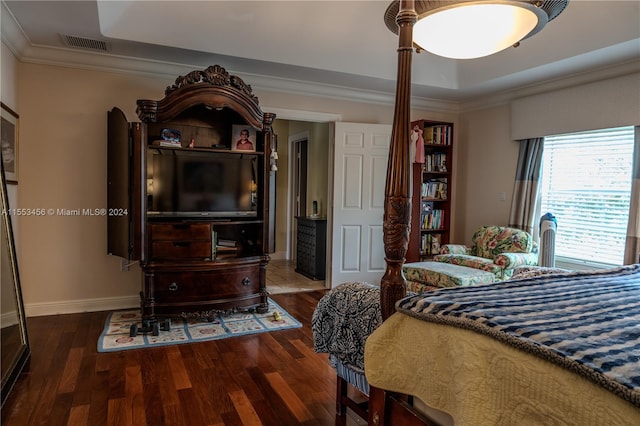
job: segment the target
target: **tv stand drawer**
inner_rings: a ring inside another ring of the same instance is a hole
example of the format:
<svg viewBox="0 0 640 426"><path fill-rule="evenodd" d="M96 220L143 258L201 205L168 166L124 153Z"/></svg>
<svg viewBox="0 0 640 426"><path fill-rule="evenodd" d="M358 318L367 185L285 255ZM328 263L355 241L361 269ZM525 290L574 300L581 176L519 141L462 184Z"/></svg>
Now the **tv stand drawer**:
<svg viewBox="0 0 640 426"><path fill-rule="evenodd" d="M151 258L155 260L162 259L167 259L171 260L178 259L188 259L211 260L212 254L212 248L211 241L197 240L191 241L153 241L151 247Z"/></svg>
<svg viewBox="0 0 640 426"><path fill-rule="evenodd" d="M149 225L151 241L154 242L162 240L173 241L204 240L211 241L211 232L212 232L210 223L190 223L180 222L178 223L153 223Z"/></svg>
<svg viewBox="0 0 640 426"><path fill-rule="evenodd" d="M260 284L259 267L251 267L218 269L209 271L161 272L155 274L153 281L153 293L156 303L181 303L208 300L223 300L241 297L260 293Z"/></svg>

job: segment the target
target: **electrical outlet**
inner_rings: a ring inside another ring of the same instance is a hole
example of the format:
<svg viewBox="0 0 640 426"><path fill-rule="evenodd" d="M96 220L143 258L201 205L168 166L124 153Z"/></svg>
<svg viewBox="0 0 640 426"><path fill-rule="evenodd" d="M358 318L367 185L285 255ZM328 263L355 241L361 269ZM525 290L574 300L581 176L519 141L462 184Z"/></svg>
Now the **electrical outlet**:
<svg viewBox="0 0 640 426"><path fill-rule="evenodd" d="M500 201L506 201L506 194L505 192L501 192L500 191L499 196Z"/></svg>
<svg viewBox="0 0 640 426"><path fill-rule="evenodd" d="M128 271L130 270L130 266L127 259L121 259L121 271Z"/></svg>

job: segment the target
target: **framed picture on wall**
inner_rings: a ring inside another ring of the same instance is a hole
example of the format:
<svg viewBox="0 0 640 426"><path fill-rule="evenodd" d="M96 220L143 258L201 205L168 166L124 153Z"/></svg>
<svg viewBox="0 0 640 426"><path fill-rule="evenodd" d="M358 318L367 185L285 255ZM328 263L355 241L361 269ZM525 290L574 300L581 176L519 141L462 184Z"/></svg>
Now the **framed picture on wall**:
<svg viewBox="0 0 640 426"><path fill-rule="evenodd" d="M232 142L231 147L232 151L256 151L256 130L250 126L246 125L232 125Z"/></svg>
<svg viewBox="0 0 640 426"><path fill-rule="evenodd" d="M12 110L3 103L0 103L0 134L1 132L0 145L1 153L5 174L6 182L9 183L17 184L18 180L18 123L19 115Z"/></svg>

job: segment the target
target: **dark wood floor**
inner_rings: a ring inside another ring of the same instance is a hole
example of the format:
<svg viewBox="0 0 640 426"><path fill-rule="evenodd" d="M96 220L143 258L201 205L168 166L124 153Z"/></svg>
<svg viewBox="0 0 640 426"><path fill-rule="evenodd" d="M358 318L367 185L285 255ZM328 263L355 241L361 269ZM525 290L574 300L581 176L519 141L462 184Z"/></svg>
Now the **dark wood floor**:
<svg viewBox="0 0 640 426"><path fill-rule="evenodd" d="M190 425L332 425L335 421L336 372L328 365L327 354L314 354L310 322L314 308L325 291L304 292L272 295L273 299L302 323L302 328L206 342L109 353L97 353L96 346L108 312L86 313L29 318L28 328L32 349L32 359L3 407L1 419L3 425Z"/></svg>

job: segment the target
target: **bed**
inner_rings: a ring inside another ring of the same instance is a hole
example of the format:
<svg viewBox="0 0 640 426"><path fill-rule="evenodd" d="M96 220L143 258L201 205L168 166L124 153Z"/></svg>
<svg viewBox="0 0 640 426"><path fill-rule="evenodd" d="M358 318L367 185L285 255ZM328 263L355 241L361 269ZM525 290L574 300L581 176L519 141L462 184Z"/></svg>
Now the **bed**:
<svg viewBox="0 0 640 426"><path fill-rule="evenodd" d="M410 293L397 304L397 312L382 322L380 288L366 283L345 283L331 290L318 304L312 321L315 351L329 353L329 359L338 376L337 413L342 416L348 406L372 424L483 425L538 425L543 424L610 425L639 425L640 419L640 264L590 272L570 272L549 268L523 268L511 281L470 287L444 288L417 294ZM347 383L369 397L368 405L351 401L347 396Z"/></svg>
<svg viewBox="0 0 640 426"><path fill-rule="evenodd" d="M428 406L448 413L457 425L538 425L542 424L609 425L640 425L640 264L608 270L552 274L472 287L444 289L405 298L398 303L396 313L382 323L367 339L364 354L365 375L371 388L413 395ZM370 420L377 413L383 419L385 408L369 406Z"/></svg>

